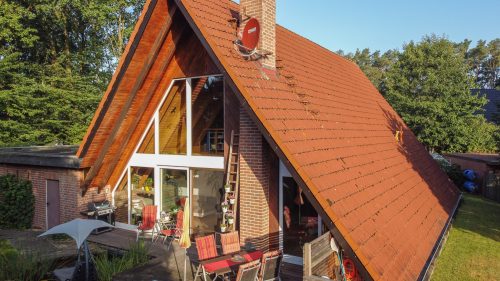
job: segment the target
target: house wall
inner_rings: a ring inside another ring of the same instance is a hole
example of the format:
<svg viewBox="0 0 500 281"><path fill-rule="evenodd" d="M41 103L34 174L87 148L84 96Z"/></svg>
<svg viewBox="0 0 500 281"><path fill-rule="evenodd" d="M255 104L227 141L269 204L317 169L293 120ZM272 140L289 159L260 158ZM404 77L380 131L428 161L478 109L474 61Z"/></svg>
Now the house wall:
<svg viewBox="0 0 500 281"><path fill-rule="evenodd" d="M250 118L245 109L240 108L240 190L239 207L240 215L239 222L240 238L242 243L251 243L257 248L265 251L279 246L278 235L279 228L278 211L278 169L279 161L272 151L255 124Z"/></svg>
<svg viewBox="0 0 500 281"><path fill-rule="evenodd" d="M477 178L475 181L481 189L481 191L484 190L485 178L489 171L495 171L492 167L488 165L484 162L472 159L466 159L462 158L454 157L451 155L447 155L445 156L452 164L456 164L460 166L462 170L469 169L473 169L477 176Z"/></svg>
<svg viewBox="0 0 500 281"><path fill-rule="evenodd" d="M60 197L60 222L63 223L71 220L75 218L81 217L80 212L87 209L87 203L96 200L96 201L105 199L107 196L105 192L98 193L96 188L89 189L84 196L82 196L80 186L83 174L81 170L45 167L0 164L0 175L13 174L23 179L31 181L33 186L33 193L35 197L35 207L32 228L46 229L46 184L47 180L55 180L59 181Z"/></svg>

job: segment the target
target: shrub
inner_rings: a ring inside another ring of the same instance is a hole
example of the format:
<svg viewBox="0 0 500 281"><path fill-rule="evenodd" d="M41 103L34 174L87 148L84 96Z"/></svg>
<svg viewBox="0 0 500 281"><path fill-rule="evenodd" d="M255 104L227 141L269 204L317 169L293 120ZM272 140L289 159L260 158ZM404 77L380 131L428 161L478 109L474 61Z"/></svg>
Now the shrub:
<svg viewBox="0 0 500 281"><path fill-rule="evenodd" d="M140 241L138 243L134 243L130 245L130 249L121 257L111 257L106 253L101 254L96 257L95 260L98 278L101 281L111 281L113 277L117 274L133 268L137 266L145 264L149 260L148 251L148 247L145 246L144 242Z"/></svg>
<svg viewBox="0 0 500 281"><path fill-rule="evenodd" d="M39 254L28 252L19 252L6 240L0 240L0 280L14 280L25 281L42 280L49 271L52 265L52 260L45 259L41 258Z"/></svg>
<svg viewBox="0 0 500 281"><path fill-rule="evenodd" d="M4 176L0 176L0 227L7 228L25 229L31 227L33 218L35 200L32 189L32 185L30 181L20 179L13 175L6 175Z"/></svg>

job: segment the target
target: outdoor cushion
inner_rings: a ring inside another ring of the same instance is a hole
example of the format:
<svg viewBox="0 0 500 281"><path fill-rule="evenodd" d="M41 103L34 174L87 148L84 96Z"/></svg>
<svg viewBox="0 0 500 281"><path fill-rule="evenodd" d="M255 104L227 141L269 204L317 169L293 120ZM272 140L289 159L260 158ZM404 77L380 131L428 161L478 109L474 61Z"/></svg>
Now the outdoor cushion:
<svg viewBox="0 0 500 281"><path fill-rule="evenodd" d="M156 221L157 210L157 206L153 205L147 205L143 207L142 216L142 221L141 225L139 225L138 229L141 230L149 230L154 228Z"/></svg>
<svg viewBox="0 0 500 281"><path fill-rule="evenodd" d="M234 253L240 251L240 245L238 231L234 231L234 232L227 233L219 235L221 236L222 251L224 255L227 254Z"/></svg>
<svg viewBox="0 0 500 281"><path fill-rule="evenodd" d="M195 238L198 255L199 260L204 260L212 258L217 256L217 250L216 248L214 235L213 234L207 236Z"/></svg>

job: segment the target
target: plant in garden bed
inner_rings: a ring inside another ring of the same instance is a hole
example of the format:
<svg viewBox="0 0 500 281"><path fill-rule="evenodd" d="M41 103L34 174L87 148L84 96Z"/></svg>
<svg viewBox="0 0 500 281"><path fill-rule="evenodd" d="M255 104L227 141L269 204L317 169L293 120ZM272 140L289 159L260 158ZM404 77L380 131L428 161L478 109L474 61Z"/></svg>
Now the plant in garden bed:
<svg viewBox="0 0 500 281"><path fill-rule="evenodd" d="M101 281L111 281L113 277L117 274L122 272L144 264L149 260L148 251L148 247L146 247L143 241L139 241L139 242L131 244L130 249L121 257L111 257L106 253L99 255L95 258L95 262L97 270L98 279Z"/></svg>
<svg viewBox="0 0 500 281"><path fill-rule="evenodd" d="M222 212L225 213L228 211L229 207L229 205L227 201L223 201L225 202L221 203Z"/></svg>
<svg viewBox="0 0 500 281"><path fill-rule="evenodd" d="M43 258L36 252L20 251L16 250L7 240L0 240L0 280L20 280L24 281L33 280L43 280L51 268L54 260Z"/></svg>

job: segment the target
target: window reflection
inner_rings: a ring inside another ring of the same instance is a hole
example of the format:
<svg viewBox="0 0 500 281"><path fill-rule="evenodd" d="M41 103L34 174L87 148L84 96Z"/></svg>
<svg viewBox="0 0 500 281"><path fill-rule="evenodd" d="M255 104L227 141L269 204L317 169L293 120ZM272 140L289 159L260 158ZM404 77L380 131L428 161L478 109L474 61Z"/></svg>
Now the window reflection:
<svg viewBox="0 0 500 281"><path fill-rule="evenodd" d="M138 222L141 221L142 215L142 210L144 206L149 205L154 205L154 168L131 167L131 224L138 225Z"/></svg>
<svg viewBox="0 0 500 281"><path fill-rule="evenodd" d="M128 185L128 175L126 172L116 189L114 193L114 206L116 207L115 212L115 218L116 222L127 224L128 222Z"/></svg>
<svg viewBox="0 0 500 281"><path fill-rule="evenodd" d="M208 155L212 156L219 155L223 156L224 150L224 97L223 99L224 87L223 78L211 76L196 79L192 79L192 151L193 155Z"/></svg>
<svg viewBox="0 0 500 281"><path fill-rule="evenodd" d="M218 227L221 197L223 185L224 172L222 171L203 169L193 169L191 173L192 177L192 224L191 222L192 230L191 234L195 236L202 236L206 234L213 233L218 229Z"/></svg>
<svg viewBox="0 0 500 281"><path fill-rule="evenodd" d="M186 139L187 135L186 126L186 109L185 80L180 81L175 81L170 90L165 101L159 111L159 135L159 145L161 154L186 154Z"/></svg>

